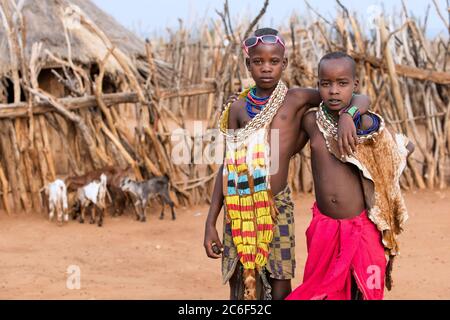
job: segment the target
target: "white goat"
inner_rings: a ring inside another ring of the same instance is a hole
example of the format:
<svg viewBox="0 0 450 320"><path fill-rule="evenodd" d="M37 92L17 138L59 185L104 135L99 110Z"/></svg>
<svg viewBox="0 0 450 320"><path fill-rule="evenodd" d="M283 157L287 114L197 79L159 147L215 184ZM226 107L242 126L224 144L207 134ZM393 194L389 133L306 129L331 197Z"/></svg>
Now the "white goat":
<svg viewBox="0 0 450 320"><path fill-rule="evenodd" d="M57 221L60 226L63 222L63 215L64 217L64 221L68 223L69 217L68 212L67 189L64 181L58 179L54 182L50 183L41 190L45 192L46 197L48 197L49 217L50 221L52 221L54 217L56 210L57 216Z"/></svg>
<svg viewBox="0 0 450 320"><path fill-rule="evenodd" d="M94 181L83 187L78 189L78 199L80 202L81 215L80 216L80 223L84 223L85 217L85 211L87 207L93 204L90 223L94 224L96 220L96 208L100 208L100 213L99 217L98 226L101 227L103 223L104 212L106 208L106 199L105 199L107 191L107 177L104 173L100 177L100 181Z"/></svg>

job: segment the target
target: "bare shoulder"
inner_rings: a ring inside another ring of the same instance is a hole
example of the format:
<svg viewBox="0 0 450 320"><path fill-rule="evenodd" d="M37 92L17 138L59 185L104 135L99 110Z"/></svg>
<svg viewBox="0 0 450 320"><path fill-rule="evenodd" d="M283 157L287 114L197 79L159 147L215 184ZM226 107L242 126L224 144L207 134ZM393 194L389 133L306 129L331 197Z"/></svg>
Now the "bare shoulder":
<svg viewBox="0 0 450 320"><path fill-rule="evenodd" d="M302 125L306 130L310 130L311 129L315 126L316 122L316 111L314 110L309 110L303 115Z"/></svg>
<svg viewBox="0 0 450 320"><path fill-rule="evenodd" d="M291 96L299 100L303 100L305 102L315 98L320 99L320 95L318 91L318 90L310 88L293 88L288 91L288 96Z"/></svg>
<svg viewBox="0 0 450 320"><path fill-rule="evenodd" d="M231 104L230 109L230 114L238 114L242 108L245 104L245 99L238 99Z"/></svg>
<svg viewBox="0 0 450 320"><path fill-rule="evenodd" d="M303 118L303 123L309 123L307 124L315 123L316 121L316 109L311 109L306 112Z"/></svg>
<svg viewBox="0 0 450 320"><path fill-rule="evenodd" d="M245 100L243 99L239 99L232 103L230 107L229 114L229 119L228 128L231 129L238 129L239 127L239 121L240 115L244 106L245 106Z"/></svg>
<svg viewBox="0 0 450 320"><path fill-rule="evenodd" d="M319 105L321 101L320 95L318 91L314 89L308 88L293 88L288 91L287 98L290 103L300 109L314 107Z"/></svg>
<svg viewBox="0 0 450 320"><path fill-rule="evenodd" d="M318 90L311 88L304 88L296 87L298 88L293 88L289 89L288 94L289 95L293 95L294 97L301 98L312 96L319 96L319 94Z"/></svg>

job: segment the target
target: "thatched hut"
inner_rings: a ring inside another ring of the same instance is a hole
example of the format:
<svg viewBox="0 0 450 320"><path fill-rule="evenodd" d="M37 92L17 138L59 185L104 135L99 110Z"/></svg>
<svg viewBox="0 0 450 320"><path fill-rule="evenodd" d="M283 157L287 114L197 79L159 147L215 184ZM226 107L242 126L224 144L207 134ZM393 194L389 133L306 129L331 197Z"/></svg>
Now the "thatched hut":
<svg viewBox="0 0 450 320"><path fill-rule="evenodd" d="M40 83L45 87L45 83L51 82L50 77L51 71L62 67L60 63L51 57L52 55L66 61L72 59L75 64L81 65L95 72L98 68L98 62L104 58L108 49L99 37L80 25L72 11L78 8L102 31L111 42L115 46L131 59L141 73L149 72L144 41L121 25L113 18L99 8L89 0L53 0L31 1L21 1L21 7L16 9L20 11L24 24L24 30L20 30L26 42L23 46L25 60L30 60L33 44L42 43L42 49L37 57L41 63ZM3 28L0 28L0 77L7 80L6 85L11 84L11 72L15 62L10 53L10 47L8 41L8 29L3 21ZM119 64L113 59L108 59L105 68L106 73L113 74L124 72ZM169 67L161 61L156 61L156 65L161 66L160 70ZM10 14L16 15L15 8L10 5L4 11L10 10ZM13 97L8 94L8 101L13 102ZM70 49L66 44L70 40ZM9 1L3 1L6 6ZM162 79L165 75L161 72Z"/></svg>
<svg viewBox="0 0 450 320"><path fill-rule="evenodd" d="M42 186L60 176L83 173L91 169L108 165L133 166L139 176L139 165L155 175L166 172L171 168L166 165L160 166L158 161L169 162L161 156L167 156L166 148L157 133L164 125L157 122L158 112L154 106L154 97L172 75L170 66L153 58L150 45L137 37L88 0L55 0L25 1L0 0L0 91L0 193L2 197L0 208L7 211L40 208L39 191Z"/></svg>

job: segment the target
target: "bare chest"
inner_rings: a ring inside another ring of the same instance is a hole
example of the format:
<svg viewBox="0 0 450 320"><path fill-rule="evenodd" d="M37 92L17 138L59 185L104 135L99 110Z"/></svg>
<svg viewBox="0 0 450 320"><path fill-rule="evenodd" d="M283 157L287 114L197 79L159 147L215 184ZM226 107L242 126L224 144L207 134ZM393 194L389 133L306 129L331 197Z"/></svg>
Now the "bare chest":
<svg viewBox="0 0 450 320"><path fill-rule="evenodd" d="M299 121L295 121L295 115L288 112L290 111L285 108L281 107L275 115L271 121L269 128L272 129L276 129L285 131L295 129L297 128L293 125L296 123L298 128ZM238 119L239 128L241 129L245 127L253 120L248 114L246 108L241 108Z"/></svg>
<svg viewBox="0 0 450 320"><path fill-rule="evenodd" d="M310 137L311 157L311 161L313 169L313 173L317 178L330 180L337 182L351 181L356 184L358 177L357 169L350 164L342 162L329 152L325 139L317 126L311 130L313 131Z"/></svg>

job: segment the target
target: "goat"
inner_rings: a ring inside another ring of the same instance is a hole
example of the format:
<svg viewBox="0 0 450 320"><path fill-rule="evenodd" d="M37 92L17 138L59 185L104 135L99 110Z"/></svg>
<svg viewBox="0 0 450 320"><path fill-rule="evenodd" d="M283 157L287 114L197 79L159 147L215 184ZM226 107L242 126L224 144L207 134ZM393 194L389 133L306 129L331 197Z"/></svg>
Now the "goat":
<svg viewBox="0 0 450 320"><path fill-rule="evenodd" d="M64 221L68 223L69 217L68 212L67 189L65 184L63 180L58 179L44 187L41 191L42 192L43 190L48 200L49 216L49 220L52 221L54 217L56 210L58 226L63 224L63 215L64 217Z"/></svg>
<svg viewBox="0 0 450 320"><path fill-rule="evenodd" d="M135 202L137 221L146 222L146 215L145 210L150 196L159 196L162 201L162 209L160 219L164 219L164 210L166 202L171 208L172 216L172 220L176 219L173 202L170 198L169 191L169 179L167 175L163 177L155 177L143 182L137 182L129 178L123 179L120 186L122 190L129 193L134 197Z"/></svg>
<svg viewBox="0 0 450 320"><path fill-rule="evenodd" d="M119 167L109 166L101 169L92 171L85 174L81 176L74 176L66 178L65 182L66 182L68 192L75 192L80 188L85 186L89 183L95 180L99 180L102 174L104 174L110 179L114 175L121 170Z"/></svg>
<svg viewBox="0 0 450 320"><path fill-rule="evenodd" d="M85 217L85 212L86 208L92 204L93 206L91 213L91 218L90 223L93 224L96 222L96 208L100 208L100 213L99 217L98 226L101 227L103 223L104 212L106 208L105 200L107 191L107 177L104 173L100 177L100 181L94 181L83 187L78 189L78 198L80 202L81 212L80 219L80 223L84 223Z"/></svg>
<svg viewBox="0 0 450 320"><path fill-rule="evenodd" d="M107 178L107 188L109 193L112 197L111 198L112 206L113 204L114 215L117 213L122 214L125 208L126 196L120 188L120 181L131 173L131 168L129 167L124 170L119 167L109 166L104 168L86 173L85 175L79 176L75 176L66 178L66 182L67 188L69 193L77 191L80 188L85 186L91 182L100 179L101 174L105 174Z"/></svg>

